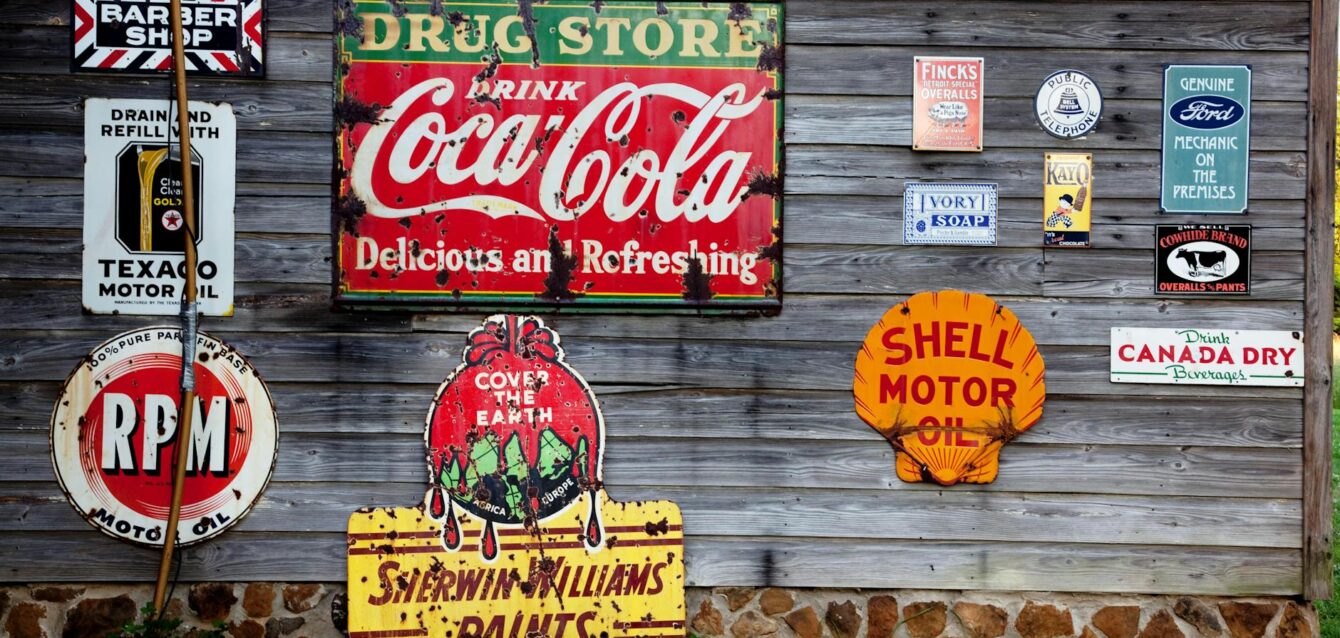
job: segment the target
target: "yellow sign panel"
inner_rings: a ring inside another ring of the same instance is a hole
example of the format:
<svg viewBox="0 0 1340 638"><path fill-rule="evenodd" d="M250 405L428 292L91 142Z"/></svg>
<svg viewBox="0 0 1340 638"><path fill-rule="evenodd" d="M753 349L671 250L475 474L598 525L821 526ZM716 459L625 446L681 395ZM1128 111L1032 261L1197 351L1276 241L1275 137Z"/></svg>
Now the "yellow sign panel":
<svg viewBox="0 0 1340 638"><path fill-rule="evenodd" d="M351 515L348 534L349 630L351 638L447 637L452 638L682 638L685 634L683 531L679 508L667 501L619 503L609 500L602 483L604 421L590 387L565 361L558 335L537 318L495 315L469 335L462 364L444 381L429 411L425 438L430 485L422 506L407 508L364 509Z"/></svg>
<svg viewBox="0 0 1340 638"><path fill-rule="evenodd" d="M919 293L889 310L869 332L856 359L853 389L858 416L888 439L897 452L896 468L899 478L908 482L934 482L944 485L993 482L997 475L1001 448L1040 419L1045 398L1044 363L1030 334L1010 311L985 295L950 290Z"/></svg>
<svg viewBox="0 0 1340 638"><path fill-rule="evenodd" d="M1079 153L1046 153L1044 171L1044 245L1058 247L1089 247L1091 243L1092 175L1092 155Z"/></svg>

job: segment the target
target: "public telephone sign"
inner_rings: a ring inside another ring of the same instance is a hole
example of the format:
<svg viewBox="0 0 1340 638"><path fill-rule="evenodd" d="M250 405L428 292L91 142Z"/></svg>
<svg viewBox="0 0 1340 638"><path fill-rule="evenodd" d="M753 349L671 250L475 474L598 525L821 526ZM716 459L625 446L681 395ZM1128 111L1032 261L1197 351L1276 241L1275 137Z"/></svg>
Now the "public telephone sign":
<svg viewBox="0 0 1340 638"><path fill-rule="evenodd" d="M389 4L370 0L343 3L339 16L336 117L338 121L335 273L337 301L345 305L607 307L780 309L781 4L669 2L535 3L519 11L515 2Z"/></svg>
<svg viewBox="0 0 1340 638"><path fill-rule="evenodd" d="M1167 213L1214 213L1241 214L1247 211L1248 203L1251 103L1251 67L1245 66L1211 65L1169 65L1164 73L1161 210Z"/></svg>
<svg viewBox="0 0 1340 638"><path fill-rule="evenodd" d="M889 441L895 449L897 477L908 482L934 482L945 486L961 483L991 483L997 476L1001 448L1039 420L1046 396L1044 362L1031 335L1011 311L982 294L949 290L919 293L888 310L870 330L856 358L853 391L857 415Z"/></svg>
<svg viewBox="0 0 1340 638"><path fill-rule="evenodd" d="M252 365L233 348L206 334L199 333L196 346L199 356L194 365L196 396L190 425L178 427L182 343L178 326L155 326L122 333L96 347L67 378L52 415L51 431L52 457L59 483L77 512L95 528L118 539L144 546L162 546L172 493L173 465L178 444L189 444L178 544L188 545L204 541L235 525L252 507L269 481L277 450L275 410L269 392Z"/></svg>

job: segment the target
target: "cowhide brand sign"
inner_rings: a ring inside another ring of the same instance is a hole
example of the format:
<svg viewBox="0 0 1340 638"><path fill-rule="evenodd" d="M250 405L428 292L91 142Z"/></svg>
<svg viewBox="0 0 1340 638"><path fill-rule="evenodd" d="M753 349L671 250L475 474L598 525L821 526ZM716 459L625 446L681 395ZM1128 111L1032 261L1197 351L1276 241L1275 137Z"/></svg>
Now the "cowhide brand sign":
<svg viewBox="0 0 1340 638"><path fill-rule="evenodd" d="M1251 225L1157 225L1156 230L1156 293L1170 295L1246 295L1250 293Z"/></svg>

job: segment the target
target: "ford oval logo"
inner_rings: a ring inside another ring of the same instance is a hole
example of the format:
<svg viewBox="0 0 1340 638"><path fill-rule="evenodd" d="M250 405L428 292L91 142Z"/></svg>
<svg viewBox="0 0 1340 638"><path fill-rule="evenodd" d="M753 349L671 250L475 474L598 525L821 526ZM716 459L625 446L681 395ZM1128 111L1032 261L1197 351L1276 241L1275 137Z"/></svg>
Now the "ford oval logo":
<svg viewBox="0 0 1340 638"><path fill-rule="evenodd" d="M1210 130L1228 127L1238 122L1246 112L1239 102L1227 97L1211 95L1198 95L1184 98L1171 105L1169 115L1178 123L1191 128L1203 130Z"/></svg>

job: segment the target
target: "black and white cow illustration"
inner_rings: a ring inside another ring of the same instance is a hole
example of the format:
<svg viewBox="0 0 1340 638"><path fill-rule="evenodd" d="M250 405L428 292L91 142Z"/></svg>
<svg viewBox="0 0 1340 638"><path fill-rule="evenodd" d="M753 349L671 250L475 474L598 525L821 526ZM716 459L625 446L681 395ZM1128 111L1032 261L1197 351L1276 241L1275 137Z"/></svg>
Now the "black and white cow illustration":
<svg viewBox="0 0 1340 638"><path fill-rule="evenodd" d="M1202 275L1206 269L1222 277L1225 273L1226 251L1194 251L1181 248L1174 254L1175 258L1183 259L1186 263L1191 275L1195 276Z"/></svg>

